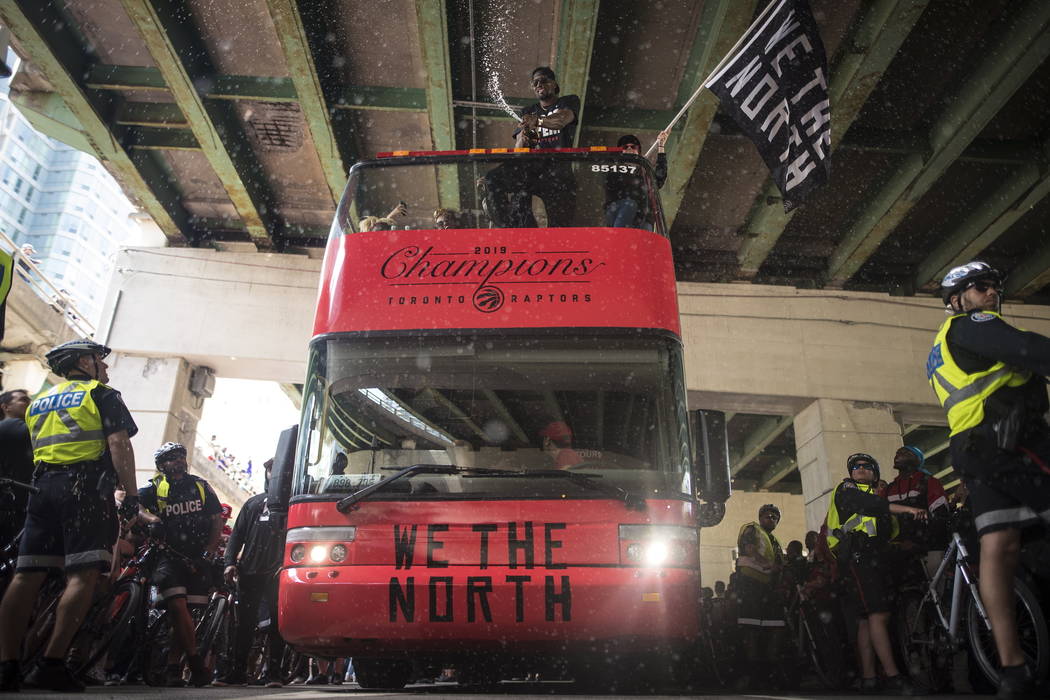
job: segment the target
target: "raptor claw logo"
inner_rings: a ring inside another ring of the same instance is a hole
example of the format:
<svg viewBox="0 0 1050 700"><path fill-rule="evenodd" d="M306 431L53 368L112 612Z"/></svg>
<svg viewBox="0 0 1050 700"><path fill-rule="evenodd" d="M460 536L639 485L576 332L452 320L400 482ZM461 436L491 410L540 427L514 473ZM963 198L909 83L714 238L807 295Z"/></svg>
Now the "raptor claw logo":
<svg viewBox="0 0 1050 700"><path fill-rule="evenodd" d="M473 295L473 303L476 309L484 313L491 313L496 311L502 307L505 299L503 291L497 287L489 285L479 287Z"/></svg>

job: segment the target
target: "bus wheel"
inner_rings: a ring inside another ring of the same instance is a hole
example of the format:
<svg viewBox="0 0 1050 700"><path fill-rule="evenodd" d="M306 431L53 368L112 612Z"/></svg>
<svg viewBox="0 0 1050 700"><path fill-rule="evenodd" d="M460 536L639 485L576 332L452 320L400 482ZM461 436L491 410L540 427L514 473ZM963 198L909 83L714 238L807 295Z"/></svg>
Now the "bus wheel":
<svg viewBox="0 0 1050 700"><path fill-rule="evenodd" d="M363 659L354 658L353 662L356 679L359 686L363 689L401 689L409 682L411 673L411 667L407 662L387 659Z"/></svg>

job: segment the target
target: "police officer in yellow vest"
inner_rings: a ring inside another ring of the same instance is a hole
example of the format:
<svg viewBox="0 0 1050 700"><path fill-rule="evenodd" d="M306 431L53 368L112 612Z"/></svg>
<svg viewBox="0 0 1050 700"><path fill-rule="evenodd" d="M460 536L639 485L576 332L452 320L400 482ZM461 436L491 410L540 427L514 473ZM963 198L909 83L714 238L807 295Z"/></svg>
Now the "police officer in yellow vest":
<svg viewBox="0 0 1050 700"><path fill-rule="evenodd" d="M857 644L862 670L862 691L870 693L880 690L875 665L876 654L885 672L885 683L881 690L885 694L914 695L913 687L900 673L894 659L888 628L890 611L885 582L885 560L886 545L897 533L897 523L890 513L906 515L925 521L927 514L925 509L890 503L875 492L880 476L878 461L866 453L855 453L847 459L848 478L837 486L830 501L826 520L828 546L838 559L840 576L846 581L846 603L849 615L857 620Z"/></svg>
<svg viewBox="0 0 1050 700"><path fill-rule="evenodd" d="M169 651L166 683L170 688L183 686L181 658L184 653L191 672L190 684L200 687L211 681L202 659L197 654L193 620L188 606L206 606L212 582L211 572L217 566L203 559L208 556L215 556L222 531L221 504L208 482L187 473L187 449L179 443L167 442L155 451L154 458L160 474L139 490L140 516L150 525L152 533L161 530L169 549L162 554L154 571L153 582L157 587L161 601L172 618L177 642Z"/></svg>
<svg viewBox="0 0 1050 700"><path fill-rule="evenodd" d="M952 463L969 490L969 502L980 539L980 591L990 619L1001 666L999 698L1029 697L1034 693L1030 669L1025 668L1015 624L1013 582L1020 550L1021 530L1040 523L1050 523L1050 428L1044 418L1048 408L1046 376L1050 374L1050 338L1010 326L1002 317L1002 275L983 261L974 261L951 269L942 281L942 298L950 315L938 331L927 362L927 376L948 418Z"/></svg>
<svg viewBox="0 0 1050 700"><path fill-rule="evenodd" d="M773 533L782 516L775 504L765 504L758 511L758 521L744 524L738 534L738 557L736 563L735 589L737 598L737 622L746 651L748 670L738 679L737 690L746 690L749 686L766 685L775 681L785 625L783 602L776 588L784 560L783 550Z"/></svg>
<svg viewBox="0 0 1050 700"><path fill-rule="evenodd" d="M136 487L134 459L130 439L138 430L119 393L107 385L109 368L104 361L111 349L86 339L67 342L52 349L46 356L52 372L67 379L36 397L27 410L27 424L32 442L35 467L34 485L40 490L31 496L17 562L17 570L0 605L0 690L18 690L21 675L18 662L22 641L40 587L49 569L63 567L68 581L58 608L55 626L41 662L28 671L25 685L63 691L83 690L83 684L73 676L64 663L69 644L87 612L100 571L108 570L117 533L114 491L118 482L132 494ZM123 506L128 512L139 509L134 497Z"/></svg>

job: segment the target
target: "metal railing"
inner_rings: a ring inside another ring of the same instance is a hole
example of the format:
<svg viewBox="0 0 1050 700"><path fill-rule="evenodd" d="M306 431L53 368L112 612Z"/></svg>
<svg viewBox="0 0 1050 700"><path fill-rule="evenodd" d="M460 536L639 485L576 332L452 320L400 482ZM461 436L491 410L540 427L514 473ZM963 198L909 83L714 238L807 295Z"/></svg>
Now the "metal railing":
<svg viewBox="0 0 1050 700"><path fill-rule="evenodd" d="M0 245L12 252L14 271L11 279L20 278L27 283L34 292L57 312L63 315L67 324L84 337L91 338L95 335L95 326L88 321L67 292L57 286L40 270L32 259L22 253L19 245L0 229Z"/></svg>

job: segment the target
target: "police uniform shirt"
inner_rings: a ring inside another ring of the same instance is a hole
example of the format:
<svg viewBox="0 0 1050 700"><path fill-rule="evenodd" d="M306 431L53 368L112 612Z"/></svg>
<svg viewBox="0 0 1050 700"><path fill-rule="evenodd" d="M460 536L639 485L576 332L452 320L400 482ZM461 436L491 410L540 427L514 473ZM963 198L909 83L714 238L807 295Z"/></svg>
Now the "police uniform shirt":
<svg viewBox="0 0 1050 700"><path fill-rule="evenodd" d="M548 117L556 111L564 109L571 110L574 115L573 120L559 131L542 126L536 127L539 137L536 147L541 149L560 148L572 148L575 132L579 122L580 100L576 95L559 96L557 101L549 107L544 107L541 103L536 103L525 108L521 114L534 114L541 118Z"/></svg>
<svg viewBox="0 0 1050 700"><path fill-rule="evenodd" d="M178 551L188 556L195 557L200 556L208 542L212 528L213 516L222 514L221 505L215 493L207 482L187 474L182 479L169 481L170 486L163 511L159 510L156 485L152 482L139 490L140 503L144 508L160 517L165 525L167 543ZM196 486L199 481L204 487L204 499L201 498L200 489Z"/></svg>
<svg viewBox="0 0 1050 700"><path fill-rule="evenodd" d="M99 411L104 435L108 438L111 435L123 431L127 431L129 438L137 434L138 428L130 412L123 401L120 392L106 385L101 384L91 391L91 396ZM107 446L99 461L105 466L112 468L112 460ZM75 377L70 380L79 381L90 381L86 378Z"/></svg>

